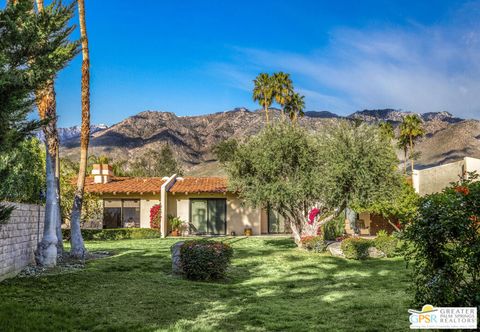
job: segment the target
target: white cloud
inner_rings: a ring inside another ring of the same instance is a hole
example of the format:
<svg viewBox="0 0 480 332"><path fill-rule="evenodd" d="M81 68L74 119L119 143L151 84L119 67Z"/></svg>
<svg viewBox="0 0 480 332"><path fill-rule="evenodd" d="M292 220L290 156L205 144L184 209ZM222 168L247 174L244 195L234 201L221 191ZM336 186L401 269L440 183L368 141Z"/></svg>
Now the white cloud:
<svg viewBox="0 0 480 332"><path fill-rule="evenodd" d="M475 3L474 10L460 10L447 22L441 25L427 27L413 24L403 28L367 29L358 30L348 29L337 29L332 35L329 45L306 54L256 49L235 48L236 56L242 58L241 65L235 64L225 65L222 75L243 89L249 89L253 77L260 71L273 71L282 70L291 74L296 84L305 95L308 109L324 109L345 114L364 108L398 108L415 112L448 111L458 116L480 118L480 37L478 21L480 15L479 6Z"/></svg>

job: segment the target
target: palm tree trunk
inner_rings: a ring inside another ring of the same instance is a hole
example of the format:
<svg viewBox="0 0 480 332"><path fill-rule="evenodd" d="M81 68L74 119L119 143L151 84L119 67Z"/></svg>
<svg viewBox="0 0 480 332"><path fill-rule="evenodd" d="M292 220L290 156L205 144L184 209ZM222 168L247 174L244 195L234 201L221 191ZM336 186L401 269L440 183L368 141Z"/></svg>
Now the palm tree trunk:
<svg viewBox="0 0 480 332"><path fill-rule="evenodd" d="M264 106L266 117L266 122L268 126L269 121L268 110L268 106L266 106L266 99L265 101L265 106Z"/></svg>
<svg viewBox="0 0 480 332"><path fill-rule="evenodd" d="M63 242L63 238L61 226L62 225L61 206L60 183L60 166L59 147L56 151L55 168L55 179L57 188L58 196L58 203L56 211L57 215L56 217L57 221L56 227L57 243L57 256L62 257L64 252Z"/></svg>
<svg viewBox="0 0 480 332"><path fill-rule="evenodd" d="M49 81L46 86L42 91L37 91L36 95L38 111L41 119L49 119L48 123L43 128L45 138L46 150L46 176L47 180L46 193L46 208L43 237L37 248L36 256L36 260L39 265L46 266L55 266L57 259L57 246L58 240L56 232L56 226L61 222L58 220L59 198L59 193L55 178L55 160L57 155L58 143L58 135L56 125L56 106L54 86L53 81Z"/></svg>
<svg viewBox="0 0 480 332"><path fill-rule="evenodd" d="M36 0L37 8L37 9L39 12L43 11L43 0Z"/></svg>
<svg viewBox="0 0 480 332"><path fill-rule="evenodd" d="M410 141L410 153L411 169L411 174L413 177L414 167L414 158L413 153L414 155L413 143L413 139L411 135L409 139Z"/></svg>
<svg viewBox="0 0 480 332"><path fill-rule="evenodd" d="M404 173L405 177L407 174L407 149L408 148L404 147L404 164L403 162Z"/></svg>
<svg viewBox="0 0 480 332"><path fill-rule="evenodd" d="M89 59L88 40L85 19L85 11L84 0L78 0L78 5L80 28L82 43L82 85L81 89L82 111L81 140L80 161L78 178L77 179L77 186L71 216L71 256L78 258L85 258L86 250L81 232L80 223L83 200L85 179L88 157L88 150L90 130L90 98Z"/></svg>

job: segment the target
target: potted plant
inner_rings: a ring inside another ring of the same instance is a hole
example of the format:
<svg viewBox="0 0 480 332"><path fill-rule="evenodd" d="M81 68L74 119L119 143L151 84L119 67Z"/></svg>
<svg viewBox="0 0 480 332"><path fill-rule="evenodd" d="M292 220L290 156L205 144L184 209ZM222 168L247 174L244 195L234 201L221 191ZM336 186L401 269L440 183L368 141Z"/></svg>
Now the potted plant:
<svg viewBox="0 0 480 332"><path fill-rule="evenodd" d="M180 236L182 232L185 228L185 225L183 221L178 217L169 216L169 222L171 230L171 235L174 236Z"/></svg>

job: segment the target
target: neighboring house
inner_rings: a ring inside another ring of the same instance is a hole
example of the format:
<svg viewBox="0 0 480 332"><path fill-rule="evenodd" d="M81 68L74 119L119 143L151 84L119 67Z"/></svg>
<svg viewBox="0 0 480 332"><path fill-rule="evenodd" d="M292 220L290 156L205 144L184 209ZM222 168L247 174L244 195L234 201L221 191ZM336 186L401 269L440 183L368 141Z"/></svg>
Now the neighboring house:
<svg viewBox="0 0 480 332"><path fill-rule="evenodd" d="M218 177L179 177L175 175L162 178L150 177L146 178L138 177L115 177L111 166L95 164L93 168L92 175L86 179L85 191L98 195L102 199L104 209L103 228L139 227L144 228L150 228L150 209L157 204L161 204L161 231L163 235L168 234L168 216L176 216L183 220L187 225L186 233L206 235L243 235L246 229L251 229L253 235L279 233L284 233L286 228L282 219L274 212L245 206L236 194L228 191L226 178Z"/></svg>
<svg viewBox="0 0 480 332"><path fill-rule="evenodd" d="M357 218L356 223L358 230L358 235L373 236L377 235L378 231L383 230L387 231L388 233L392 233L395 229L385 218L380 215L367 212L357 213L356 218ZM351 225L353 224L351 222L346 216L345 221L345 232L350 235L356 234Z"/></svg>
<svg viewBox="0 0 480 332"><path fill-rule="evenodd" d="M468 157L455 162L427 168L419 170L414 170L412 178L412 184L416 192L422 196L438 192L449 186L451 182L457 182L469 172L476 172L480 175L480 159ZM360 235L376 235L379 230L385 230L391 233L394 229L382 216L365 212L356 215L357 221L357 225ZM347 234L353 234L354 230L351 226L352 223L346 217L345 226L345 230Z"/></svg>
<svg viewBox="0 0 480 332"><path fill-rule="evenodd" d="M465 157L464 159L454 162L424 169L418 170L414 170L412 178L413 186L417 193L422 196L442 191L445 188L452 182L457 182L469 172L473 172L475 171L480 174L480 159L468 157Z"/></svg>

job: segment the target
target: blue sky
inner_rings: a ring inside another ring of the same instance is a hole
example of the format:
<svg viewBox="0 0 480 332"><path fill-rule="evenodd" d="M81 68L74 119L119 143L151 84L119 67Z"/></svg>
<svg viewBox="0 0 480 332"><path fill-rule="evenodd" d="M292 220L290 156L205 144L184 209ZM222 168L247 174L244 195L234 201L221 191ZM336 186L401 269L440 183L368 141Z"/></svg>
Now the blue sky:
<svg viewBox="0 0 480 332"><path fill-rule="evenodd" d="M480 118L480 3L455 1L260 1L226 1L86 0L87 22L91 55L92 123L112 124L144 110L170 111L180 115L194 115L224 111L237 107L258 108L251 100L252 81L259 72L282 70L291 74L295 85L306 97L306 110L327 110L341 114L349 114L359 109L392 107L417 112L448 111L458 116ZM59 76L56 82L60 126L71 126L80 123L80 69L81 59L79 55Z"/></svg>

